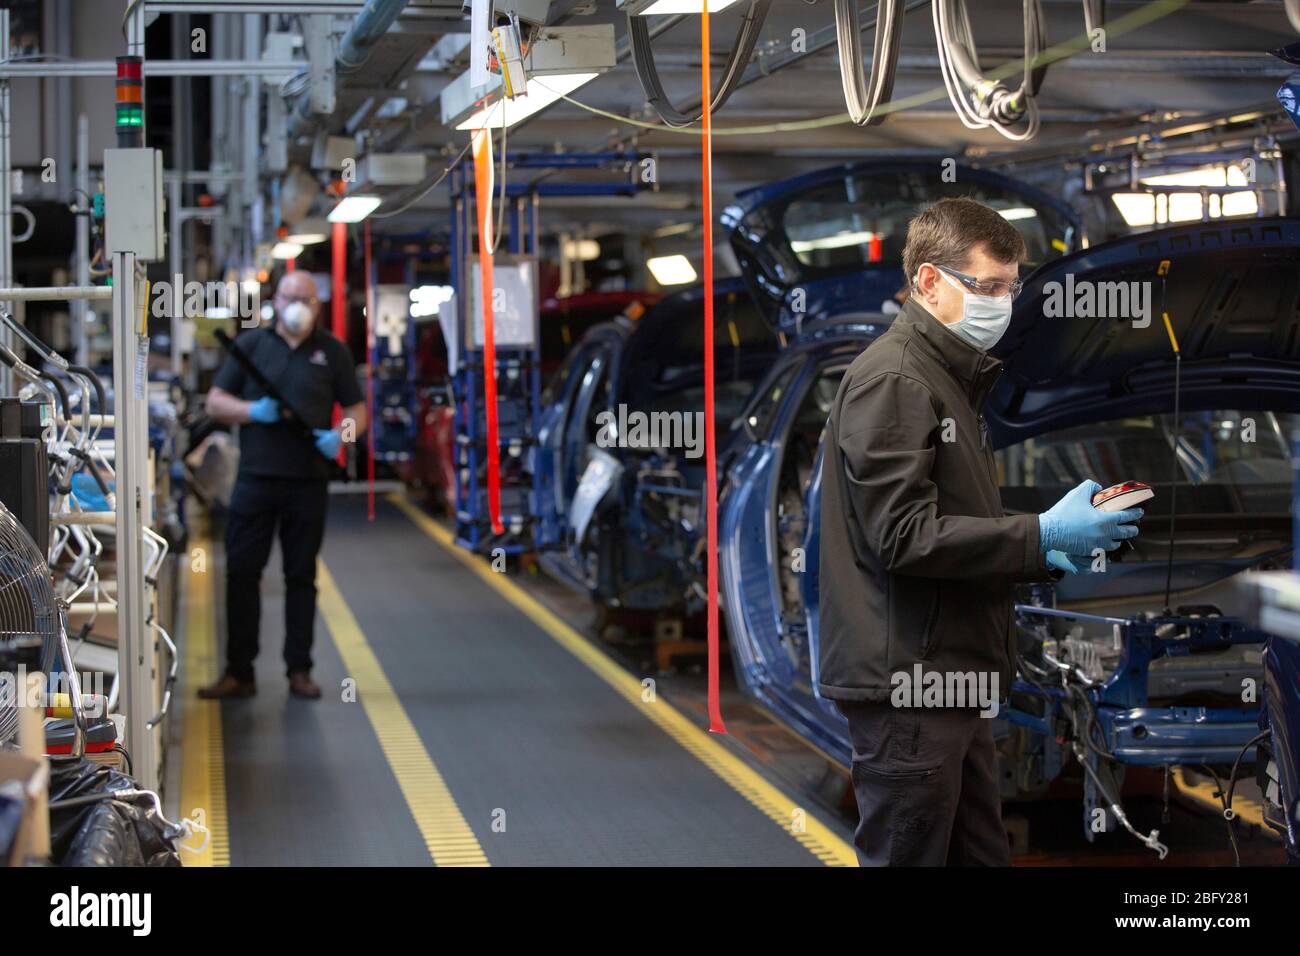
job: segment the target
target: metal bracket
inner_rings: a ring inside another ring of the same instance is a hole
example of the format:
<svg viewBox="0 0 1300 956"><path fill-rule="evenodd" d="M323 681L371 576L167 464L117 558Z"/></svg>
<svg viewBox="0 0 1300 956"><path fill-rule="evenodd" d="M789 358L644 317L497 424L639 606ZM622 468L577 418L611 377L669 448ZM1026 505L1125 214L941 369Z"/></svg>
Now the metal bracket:
<svg viewBox="0 0 1300 956"><path fill-rule="evenodd" d="M305 47L309 62L309 86L308 93L311 112L318 115L334 113L336 101L336 43L333 33L333 17L328 15L314 15L301 18Z"/></svg>

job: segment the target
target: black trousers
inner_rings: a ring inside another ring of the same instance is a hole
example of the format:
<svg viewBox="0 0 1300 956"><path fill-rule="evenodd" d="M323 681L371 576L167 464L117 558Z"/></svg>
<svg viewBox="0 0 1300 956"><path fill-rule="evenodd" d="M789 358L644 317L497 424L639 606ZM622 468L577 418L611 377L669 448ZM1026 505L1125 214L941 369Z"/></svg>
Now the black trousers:
<svg viewBox="0 0 1300 956"><path fill-rule="evenodd" d="M1009 843L1002 821L997 759L990 720L971 710L893 707L888 701L880 703L838 701L837 706L848 720L853 749L852 778L860 819L854 839L860 866L1010 865Z"/></svg>
<svg viewBox="0 0 1300 956"><path fill-rule="evenodd" d="M278 526L285 591L285 628L284 657L287 673L310 670L316 602L316 562L323 539L328 501L328 484L324 481L239 475L232 495L225 530L226 560L227 672L243 680L253 680L253 665L259 651L260 583Z"/></svg>

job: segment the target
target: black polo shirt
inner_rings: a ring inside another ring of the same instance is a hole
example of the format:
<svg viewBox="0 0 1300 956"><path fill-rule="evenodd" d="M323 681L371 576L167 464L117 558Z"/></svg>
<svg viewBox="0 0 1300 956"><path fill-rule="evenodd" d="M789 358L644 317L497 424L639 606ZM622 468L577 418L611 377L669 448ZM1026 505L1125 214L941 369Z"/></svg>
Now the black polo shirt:
<svg viewBox="0 0 1300 956"><path fill-rule="evenodd" d="M241 334L235 343L312 428L331 428L334 403L347 407L360 402L362 398L356 379L355 367L348 347L317 324L312 333L295 349L279 335L273 323ZM311 479L329 478L329 466L315 449L312 440L290 424L279 422L269 425L249 422L240 426L241 455L239 469L241 475ZM212 385L249 402L265 396L265 390L229 355Z"/></svg>

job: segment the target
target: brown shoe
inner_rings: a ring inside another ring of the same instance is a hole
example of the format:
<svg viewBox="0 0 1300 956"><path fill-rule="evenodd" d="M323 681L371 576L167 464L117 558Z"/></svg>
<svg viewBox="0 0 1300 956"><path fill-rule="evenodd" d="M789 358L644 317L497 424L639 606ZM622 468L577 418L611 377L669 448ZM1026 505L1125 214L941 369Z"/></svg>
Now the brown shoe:
<svg viewBox="0 0 1300 956"><path fill-rule="evenodd" d="M254 696L256 692L255 682L242 680L227 672L218 681L208 686L199 688L197 693L200 698L212 700L246 698Z"/></svg>
<svg viewBox="0 0 1300 956"><path fill-rule="evenodd" d="M319 699L322 695L321 689L311 678L308 672L300 671L289 674L289 689L292 696L303 699Z"/></svg>

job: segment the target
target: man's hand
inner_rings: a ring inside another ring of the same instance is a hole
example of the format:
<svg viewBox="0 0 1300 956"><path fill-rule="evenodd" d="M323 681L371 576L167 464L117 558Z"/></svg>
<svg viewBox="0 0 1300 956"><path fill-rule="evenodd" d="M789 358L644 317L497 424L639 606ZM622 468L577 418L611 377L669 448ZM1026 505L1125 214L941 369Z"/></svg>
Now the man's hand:
<svg viewBox="0 0 1300 956"><path fill-rule="evenodd" d="M315 437L315 446L320 453L326 457L332 459L336 458L340 450L342 441L340 432L336 429L314 429L313 433Z"/></svg>
<svg viewBox="0 0 1300 956"><path fill-rule="evenodd" d="M272 424L280 421L280 405L277 400L269 396L265 396L250 403L248 409L248 417L250 422L265 424Z"/></svg>
<svg viewBox="0 0 1300 956"><path fill-rule="evenodd" d="M1102 488L1096 481L1086 480L1069 492L1048 511L1039 516L1041 549L1045 551L1058 551L1068 555L1090 555L1098 548L1109 551L1119 547L1123 540L1135 537L1139 530L1132 524L1143 516L1143 509L1136 508L1110 513L1100 511L1091 504L1092 496Z"/></svg>

